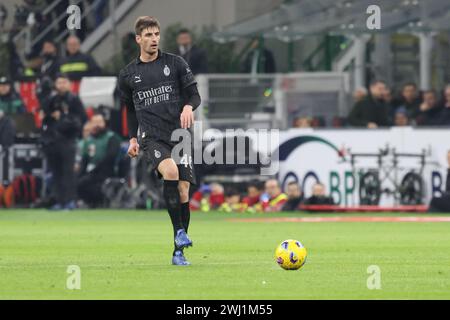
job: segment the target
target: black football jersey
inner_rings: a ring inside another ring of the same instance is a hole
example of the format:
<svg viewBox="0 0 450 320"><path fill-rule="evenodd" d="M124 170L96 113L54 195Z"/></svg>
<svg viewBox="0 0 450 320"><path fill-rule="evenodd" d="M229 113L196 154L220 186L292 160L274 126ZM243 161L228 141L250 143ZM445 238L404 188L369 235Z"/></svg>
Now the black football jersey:
<svg viewBox="0 0 450 320"><path fill-rule="evenodd" d="M182 57L164 52L158 51L158 56L156 60L145 63L138 58L133 61L120 71L119 78L119 90L122 102L129 108L134 108L139 125L139 129L141 137L148 137L157 140L169 141L173 130L180 128L180 115L186 99L183 90L188 87L196 83L194 76L187 63Z"/></svg>

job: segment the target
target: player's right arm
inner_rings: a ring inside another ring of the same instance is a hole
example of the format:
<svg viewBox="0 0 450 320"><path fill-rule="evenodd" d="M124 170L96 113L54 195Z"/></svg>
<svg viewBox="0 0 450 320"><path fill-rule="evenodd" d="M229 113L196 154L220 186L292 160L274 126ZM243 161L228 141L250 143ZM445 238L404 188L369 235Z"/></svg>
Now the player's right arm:
<svg viewBox="0 0 450 320"><path fill-rule="evenodd" d="M132 89L129 85L127 81L127 77L126 73L122 70L119 75L119 90L121 103L126 106L127 110L127 120L129 136L130 140L129 141L128 155L133 158L139 154L139 145L137 140L138 122L132 94Z"/></svg>

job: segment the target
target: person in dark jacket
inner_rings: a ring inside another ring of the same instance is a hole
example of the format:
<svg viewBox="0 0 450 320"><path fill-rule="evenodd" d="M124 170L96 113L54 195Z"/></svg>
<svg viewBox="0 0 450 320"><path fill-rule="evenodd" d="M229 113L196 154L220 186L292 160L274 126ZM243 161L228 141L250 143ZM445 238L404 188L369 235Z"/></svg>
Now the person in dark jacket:
<svg viewBox="0 0 450 320"><path fill-rule="evenodd" d="M14 142L15 134L15 126L13 120L7 116L4 112L0 110L0 146L1 146L3 150L8 148L12 146Z"/></svg>
<svg viewBox="0 0 450 320"><path fill-rule="evenodd" d="M114 171L117 160L120 153L120 138L113 132L107 129L105 120L102 114L95 114L89 122L90 135L81 142L81 159L77 190L80 199L90 206L95 208L102 204L103 200L103 196L101 188L106 179L114 176Z"/></svg>
<svg viewBox="0 0 450 320"><path fill-rule="evenodd" d="M250 49L244 61L242 66L241 71L245 73L259 74L260 73L276 73L276 64L274 56L272 52L266 48L261 46L260 40L256 39L251 43Z"/></svg>
<svg viewBox="0 0 450 320"><path fill-rule="evenodd" d="M430 203L428 211L430 212L449 213L450 213L450 149L447 154L448 170L447 169L446 183L445 190L441 197L433 197Z"/></svg>
<svg viewBox="0 0 450 320"><path fill-rule="evenodd" d="M394 99L392 103L394 110L400 107L403 107L407 110L409 119L415 119L420 111L419 108L421 104L421 98L419 92L415 83L407 83L403 85L401 92L400 97Z"/></svg>
<svg viewBox="0 0 450 320"><path fill-rule="evenodd" d="M419 112L417 114L416 120L416 124L420 126L434 126L439 125L441 121L440 114L442 110L442 106L439 104L436 92L433 90L428 90L423 92L423 101L419 108Z"/></svg>
<svg viewBox="0 0 450 320"><path fill-rule="evenodd" d="M443 106L438 116L439 120L439 125L444 126L450 126L450 85L448 85L445 90L444 93L444 99Z"/></svg>
<svg viewBox="0 0 450 320"><path fill-rule="evenodd" d="M3 161L3 167L2 165L3 170L2 175L4 181L0 181L0 185L5 182L8 183L11 178L13 177L9 177L8 158L9 160L9 148L13 145L16 131L14 123L12 119L7 116L4 112L0 110L0 151L3 155L3 157L0 157L1 161Z"/></svg>
<svg viewBox="0 0 450 320"><path fill-rule="evenodd" d="M359 102L356 103L349 115L348 120L349 124L356 127L377 128L383 126L387 126L390 124L389 117L389 111L384 98L385 97L386 85L383 81L377 80L370 85L370 92L368 96Z"/></svg>
<svg viewBox="0 0 450 320"><path fill-rule="evenodd" d="M47 39L43 44L41 53L42 63L40 70L40 77L47 77L54 80L56 76L59 72L59 68L60 58L58 55L58 51L55 43Z"/></svg>
<svg viewBox="0 0 450 320"><path fill-rule="evenodd" d="M288 198L287 202L283 205L282 211L295 211L299 209L299 206L303 200L302 192L301 191L300 187L297 182L293 181L289 182L286 188L286 193L288 197Z"/></svg>
<svg viewBox="0 0 450 320"><path fill-rule="evenodd" d="M8 78L3 76L4 77L0 77L0 111L3 111L7 115L13 115L23 113L25 112L25 107L23 102L18 94L14 90L12 85L12 81Z"/></svg>
<svg viewBox="0 0 450 320"><path fill-rule="evenodd" d="M326 193L325 186L321 183L317 183L313 185L312 192L312 196L306 199L304 203L306 205L334 205L334 201L332 197L331 196L327 196Z"/></svg>
<svg viewBox="0 0 450 320"><path fill-rule="evenodd" d="M81 100L70 92L70 82L67 75L62 74L57 76L55 83L57 93L49 99L48 105L44 106L44 114L41 137L43 150L47 157L49 169L52 174L52 186L53 196L55 203L51 209L57 210L66 209L70 210L75 208L75 193L76 185L74 168L76 152L76 140L80 135L82 126L86 121L87 117L83 106Z"/></svg>
<svg viewBox="0 0 450 320"><path fill-rule="evenodd" d="M61 60L59 70L60 72L68 75L70 80L75 81L79 81L82 77L89 76L98 76L101 74L101 70L94 59L89 55L81 52L80 49L81 44L79 38L75 36L69 36L66 43L67 56Z"/></svg>
<svg viewBox="0 0 450 320"><path fill-rule="evenodd" d="M178 51L176 54L184 58L184 59L190 67L194 75L208 73L208 61L207 56L205 50L202 49L193 44L191 32L187 29L181 29L178 33L177 37Z"/></svg>

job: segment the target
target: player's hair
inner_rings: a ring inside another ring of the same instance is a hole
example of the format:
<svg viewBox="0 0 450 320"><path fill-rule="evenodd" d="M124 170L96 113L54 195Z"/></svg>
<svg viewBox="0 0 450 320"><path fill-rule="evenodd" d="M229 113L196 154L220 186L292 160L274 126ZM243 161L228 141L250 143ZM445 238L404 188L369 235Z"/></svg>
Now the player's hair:
<svg viewBox="0 0 450 320"><path fill-rule="evenodd" d="M135 34L137 35L141 35L142 31L148 28L155 28L153 27L160 29L160 24L158 20L154 17L148 16L141 16L136 20L135 25Z"/></svg>
<svg viewBox="0 0 450 320"><path fill-rule="evenodd" d="M181 28L177 33L177 35L184 34L191 34L190 30L186 28Z"/></svg>
<svg viewBox="0 0 450 320"><path fill-rule="evenodd" d="M295 186L299 187L299 184L295 181L291 181L286 185L288 186L295 185Z"/></svg>
<svg viewBox="0 0 450 320"><path fill-rule="evenodd" d="M386 85L388 84L384 81L379 79L375 79L377 80L374 80L370 82L370 86L372 86L376 85L380 83Z"/></svg>
<svg viewBox="0 0 450 320"><path fill-rule="evenodd" d="M234 188L230 188L228 189L227 189L225 193L225 197L237 196L241 196L240 195L239 191Z"/></svg>
<svg viewBox="0 0 450 320"><path fill-rule="evenodd" d="M437 92L435 90L431 89L427 90L424 90L422 93L423 95L428 94L433 94L436 98L437 96Z"/></svg>
<svg viewBox="0 0 450 320"><path fill-rule="evenodd" d="M404 88L411 86L415 88L416 89L417 89L417 85L413 82L406 82L408 83L404 83L402 87L402 89L406 89Z"/></svg>
<svg viewBox="0 0 450 320"><path fill-rule="evenodd" d="M70 79L67 73L57 73L54 79L56 80L60 78L61 78L65 79L70 80Z"/></svg>

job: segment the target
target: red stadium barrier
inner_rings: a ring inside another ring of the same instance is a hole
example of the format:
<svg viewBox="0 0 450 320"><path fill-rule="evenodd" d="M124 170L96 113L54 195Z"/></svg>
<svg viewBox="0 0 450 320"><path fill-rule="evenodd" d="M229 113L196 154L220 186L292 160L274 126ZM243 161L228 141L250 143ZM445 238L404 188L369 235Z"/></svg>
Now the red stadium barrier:
<svg viewBox="0 0 450 320"><path fill-rule="evenodd" d="M424 213L428 211L428 206L422 205L409 205L390 207L383 207L371 205L367 205L347 207L340 206L334 205L302 205L298 208L303 211L316 212L338 212L342 213L349 212L415 212Z"/></svg>
<svg viewBox="0 0 450 320"><path fill-rule="evenodd" d="M80 90L81 81L71 81L71 89L72 93L78 95Z"/></svg>
<svg viewBox="0 0 450 320"><path fill-rule="evenodd" d="M34 121L37 128L41 128L41 120L39 116L40 104L36 93L37 85L35 81L28 81L24 82L19 82L19 93L25 106L26 112L34 114Z"/></svg>

